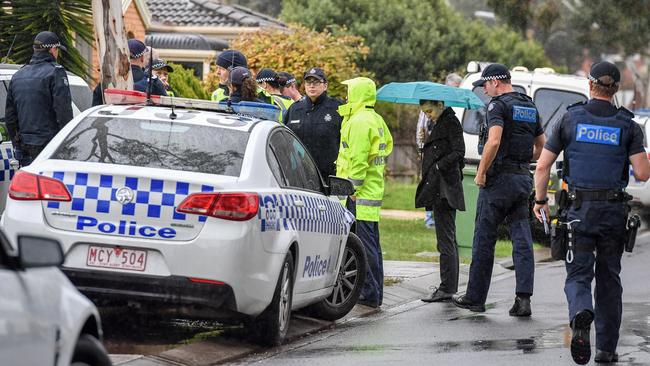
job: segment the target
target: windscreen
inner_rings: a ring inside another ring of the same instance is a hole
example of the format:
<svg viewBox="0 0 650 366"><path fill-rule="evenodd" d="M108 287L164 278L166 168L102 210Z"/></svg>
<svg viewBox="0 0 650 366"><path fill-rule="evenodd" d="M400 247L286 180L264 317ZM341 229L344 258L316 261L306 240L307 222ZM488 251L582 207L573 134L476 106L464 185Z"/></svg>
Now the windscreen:
<svg viewBox="0 0 650 366"><path fill-rule="evenodd" d="M168 121L155 121L132 119L117 117L87 117L75 127L53 155L52 159L103 163L196 172L233 176L239 176L249 133L242 131L218 127L194 125Z"/></svg>
<svg viewBox="0 0 650 366"><path fill-rule="evenodd" d="M580 93L563 90L546 88L542 89L538 89L535 93L534 102L538 109L544 130L548 133L550 133L552 126L559 121L566 112L569 105L587 100L586 96Z"/></svg>

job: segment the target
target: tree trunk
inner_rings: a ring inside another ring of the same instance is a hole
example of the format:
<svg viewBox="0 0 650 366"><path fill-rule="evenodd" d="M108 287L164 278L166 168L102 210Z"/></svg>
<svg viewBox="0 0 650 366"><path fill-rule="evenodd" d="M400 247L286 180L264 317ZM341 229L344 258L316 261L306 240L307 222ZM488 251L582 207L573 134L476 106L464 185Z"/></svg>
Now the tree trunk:
<svg viewBox="0 0 650 366"><path fill-rule="evenodd" d="M128 46L124 24L123 17L121 0L92 0L93 17L96 45L98 53L100 70L100 81L102 89L109 88L115 88L125 90L133 90L133 79L130 67Z"/></svg>

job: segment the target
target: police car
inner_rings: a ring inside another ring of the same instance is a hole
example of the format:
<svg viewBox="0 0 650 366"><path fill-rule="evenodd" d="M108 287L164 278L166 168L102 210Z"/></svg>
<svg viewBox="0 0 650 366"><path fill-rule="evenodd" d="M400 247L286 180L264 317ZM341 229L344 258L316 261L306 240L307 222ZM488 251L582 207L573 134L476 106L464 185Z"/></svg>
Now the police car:
<svg viewBox="0 0 650 366"><path fill-rule="evenodd" d="M289 129L274 121L279 108L255 103L228 106L214 102L154 96L154 106L146 106L142 92L108 90L106 100L116 105L99 106L83 113L67 124L31 165L16 172L10 187L8 201L1 223L10 236L39 235L55 237L62 242L66 256L63 270L77 287L99 305L128 304L146 313L151 311L198 318L251 321L251 327L260 342L279 345L287 334L291 310L309 306L312 315L333 321L346 315L357 301L365 276L366 260L363 246L351 230L355 218L343 207L338 198L353 193L351 181L330 176L326 185L306 148Z"/></svg>
<svg viewBox="0 0 650 366"><path fill-rule="evenodd" d="M634 196L630 204L639 208L642 214L643 219L647 222L650 217L650 183L637 180L634 176L632 167L630 165L630 173L628 185L625 191ZM642 127L644 134L644 144L646 152L650 158L650 148L647 137L650 133L650 115L646 114L636 114L634 120Z"/></svg>
<svg viewBox="0 0 650 366"><path fill-rule="evenodd" d="M0 287L2 294L0 301L0 360L2 365L50 365L61 366L76 365L109 366L111 363L106 351L100 342L102 337L102 330L99 315L95 306L75 288L61 271L55 267L63 263L63 253L58 242L44 238L29 236L20 236L12 246L0 229Z"/></svg>
<svg viewBox="0 0 650 366"><path fill-rule="evenodd" d="M9 141L6 129L4 125L6 98L12 75L20 69L23 65L5 64L0 64L0 213L4 209L6 196L9 183L15 172L15 168L10 162L15 161L11 142ZM68 72L69 85L71 91L73 115L77 115L91 106L92 96L90 89L83 79L73 74Z"/></svg>

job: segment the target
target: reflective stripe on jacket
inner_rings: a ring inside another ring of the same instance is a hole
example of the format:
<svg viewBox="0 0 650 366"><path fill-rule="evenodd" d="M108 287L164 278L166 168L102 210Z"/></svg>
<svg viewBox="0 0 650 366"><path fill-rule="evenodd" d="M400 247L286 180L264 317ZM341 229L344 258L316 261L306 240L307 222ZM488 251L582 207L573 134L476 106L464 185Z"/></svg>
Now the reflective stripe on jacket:
<svg viewBox="0 0 650 366"><path fill-rule="evenodd" d="M337 160L337 176L347 178L352 181L355 188L357 219L365 221L379 221L380 213L384 190L384 175L386 159L392 151L393 145L393 140L389 130L383 118L373 110L376 99L376 87L373 81L365 77L361 77L342 82L348 85L348 103L340 106L338 110L343 117L340 148Z"/></svg>

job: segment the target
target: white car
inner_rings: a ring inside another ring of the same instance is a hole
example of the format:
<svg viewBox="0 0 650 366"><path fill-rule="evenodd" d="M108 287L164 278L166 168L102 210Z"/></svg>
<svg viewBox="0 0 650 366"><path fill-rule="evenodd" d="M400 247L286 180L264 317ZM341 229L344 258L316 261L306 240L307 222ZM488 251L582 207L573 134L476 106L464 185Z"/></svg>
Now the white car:
<svg viewBox="0 0 650 366"><path fill-rule="evenodd" d="M53 240L30 236L20 236L17 240L17 248L12 247L2 231L0 231L0 310L0 361L2 365L20 366L47 365L64 366L72 365L108 366L112 364L101 342L102 330L98 312L94 305L77 290L57 267L63 262L63 253L59 243Z"/></svg>
<svg viewBox="0 0 650 366"><path fill-rule="evenodd" d="M311 156L294 134L280 123L232 113L231 108L211 102L155 96L158 103L174 103L175 108L164 106L146 106L139 92L108 92L107 99L126 95L142 105L113 105L96 107L75 118L53 139L33 163L15 174L1 223L11 237L22 235L48 235L61 240L66 256L63 270L78 288L98 304L132 304L145 311L215 319L252 319L260 342L279 345L287 334L291 310L311 305L313 314L324 319L339 319L349 312L356 302L365 277L366 257L359 239L350 232L354 219L337 198L354 192L350 181L332 176L325 185ZM266 107L251 108L265 114ZM200 110L211 107L223 112ZM198 107L188 110L180 105Z"/></svg>
<svg viewBox="0 0 650 366"><path fill-rule="evenodd" d="M22 65L6 64L0 64L0 213L4 209L9 183L15 172L15 167L10 164L14 158L12 145L8 138L4 125L6 97L12 75L20 69ZM73 116L77 116L80 112L90 108L92 101L92 93L86 82L81 78L69 72L68 77L72 100Z"/></svg>
<svg viewBox="0 0 650 366"><path fill-rule="evenodd" d="M626 191L634 197L629 203L634 206L639 207L644 217L647 219L648 217L650 206L650 182L639 181L634 177L632 168L630 165L630 175L628 184ZM642 128L644 133L644 144L646 152L650 158L650 148L647 137L649 136L650 130L650 116L641 116L637 115L634 119Z"/></svg>

